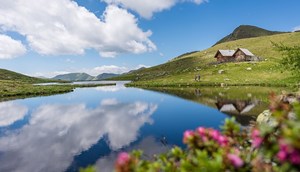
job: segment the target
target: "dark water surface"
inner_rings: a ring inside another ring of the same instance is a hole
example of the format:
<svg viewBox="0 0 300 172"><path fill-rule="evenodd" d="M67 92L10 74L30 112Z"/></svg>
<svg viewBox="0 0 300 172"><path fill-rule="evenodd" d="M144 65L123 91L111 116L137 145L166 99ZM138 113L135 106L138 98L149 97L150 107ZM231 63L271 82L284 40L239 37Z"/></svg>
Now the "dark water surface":
<svg viewBox="0 0 300 172"><path fill-rule="evenodd" d="M188 129L193 129L199 126L218 128L222 125L225 118L236 114L251 119L253 114L247 114L257 107L266 108L267 104L260 100L267 95L257 98L255 94L251 94L249 90L245 91L246 98L239 99L226 93L227 90L217 90L213 91L197 89L155 89L164 93L134 88L126 88L120 83L115 86L109 86L93 88L80 88L71 93L52 96L23 99L0 103L0 171L33 172L42 172L78 171L79 167L85 167L91 164L96 164L96 167L102 171L111 171L118 152L123 151L129 151L133 149L142 149L145 153L145 158L149 158L154 154L165 151L174 145L182 146L182 133ZM234 102L238 100L247 102Z"/></svg>

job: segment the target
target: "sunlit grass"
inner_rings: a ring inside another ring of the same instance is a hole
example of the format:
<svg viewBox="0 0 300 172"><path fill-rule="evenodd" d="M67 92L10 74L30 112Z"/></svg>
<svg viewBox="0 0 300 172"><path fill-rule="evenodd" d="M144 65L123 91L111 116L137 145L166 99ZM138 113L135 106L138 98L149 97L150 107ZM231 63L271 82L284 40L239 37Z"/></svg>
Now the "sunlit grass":
<svg viewBox="0 0 300 172"><path fill-rule="evenodd" d="M177 85L220 85L221 83L233 85L256 85L289 86L299 84L300 80L300 77L295 76L291 71L288 71L278 64L282 56L273 46L272 42L278 43L282 43L288 46L296 45L300 45L300 33L287 33L276 35L256 38L244 39L220 44L208 49L181 57L170 61L164 64L160 65L137 72L115 78L113 79L128 80L136 81L128 85L147 85L152 86ZM256 62L224 63L226 64L213 65L212 62L216 62L214 55L218 49L236 49L239 47L247 48L257 56L261 57L262 61ZM201 81L197 83L194 79L197 74L201 74ZM219 75L219 70L224 70L225 72Z"/></svg>

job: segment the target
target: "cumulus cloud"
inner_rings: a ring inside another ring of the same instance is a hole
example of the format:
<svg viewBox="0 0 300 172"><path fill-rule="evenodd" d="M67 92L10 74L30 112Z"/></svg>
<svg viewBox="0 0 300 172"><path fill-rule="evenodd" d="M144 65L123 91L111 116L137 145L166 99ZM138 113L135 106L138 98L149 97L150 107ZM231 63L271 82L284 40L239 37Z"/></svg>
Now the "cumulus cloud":
<svg viewBox="0 0 300 172"><path fill-rule="evenodd" d="M89 73L93 74L98 75L102 73L113 73L120 74L128 71L129 69L126 67L119 66L113 65L102 65L104 66L99 66L92 69Z"/></svg>
<svg viewBox="0 0 300 172"><path fill-rule="evenodd" d="M12 102L2 102L4 103L0 103L0 127L8 126L19 120L23 119L26 114L27 114L28 110L29 109L25 106L16 104Z"/></svg>
<svg viewBox="0 0 300 172"><path fill-rule="evenodd" d="M142 53L156 50L156 46L149 38L152 33L150 30L144 31L138 26L136 17L129 13L126 9L122 9L114 5L108 5L105 10L101 18L97 18L94 14L90 12L85 8L78 5L75 1L69 0L25 0L15 0L13 1L0 1L0 28L4 31L13 31L25 36L27 41L32 49L40 54L51 55L78 54L83 54L86 49L94 49L98 51L101 56L108 57L113 57L120 53Z"/></svg>
<svg viewBox="0 0 300 172"><path fill-rule="evenodd" d="M101 0L109 4L119 5L120 6L124 8L130 9L136 12L143 17L149 19L153 16L154 13L159 12L164 10L169 9L177 3L180 2L192 2L198 4L200 4L207 1L208 0Z"/></svg>
<svg viewBox="0 0 300 172"><path fill-rule="evenodd" d="M300 26L296 26L298 27L294 27L292 30L292 32L299 31L300 30Z"/></svg>
<svg viewBox="0 0 300 172"><path fill-rule="evenodd" d="M19 41L15 40L10 37L9 36L0 34L0 59L9 59L22 55L26 53L26 49L24 45Z"/></svg>
<svg viewBox="0 0 300 172"><path fill-rule="evenodd" d="M83 104L65 105L45 105L41 106L33 113L29 123L16 132L8 134L0 138L0 171L20 171L24 172L47 171L51 172L64 171L69 167L75 155L79 155L83 151L87 150L105 136L109 136L107 142L112 150L117 150L130 144L137 139L138 133L140 128L147 123L152 123L151 115L156 111L158 105L140 102L130 103L123 103L113 99L108 99L102 101L98 107L92 109Z"/></svg>

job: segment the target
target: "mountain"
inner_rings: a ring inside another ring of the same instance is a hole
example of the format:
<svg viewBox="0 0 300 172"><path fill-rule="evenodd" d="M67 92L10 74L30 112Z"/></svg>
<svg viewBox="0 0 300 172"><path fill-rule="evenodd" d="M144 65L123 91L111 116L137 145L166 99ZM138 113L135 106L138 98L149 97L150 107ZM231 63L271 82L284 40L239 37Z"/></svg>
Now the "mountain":
<svg viewBox="0 0 300 172"><path fill-rule="evenodd" d="M53 79L59 80L70 81L87 81L96 80L96 78L88 74L84 73L68 73L70 74L66 74L58 75L52 78Z"/></svg>
<svg viewBox="0 0 300 172"><path fill-rule="evenodd" d="M284 33L286 32L271 31L261 28L255 26L247 25L242 25L238 27L232 32L232 33L218 41L214 46L218 44L231 41L248 38L252 38L256 37L267 36Z"/></svg>
<svg viewBox="0 0 300 172"><path fill-rule="evenodd" d="M274 47L272 43L282 43L288 46L293 46L300 45L300 32L294 32L292 33L287 33L243 39L221 43L210 48L197 52L176 58L163 64L140 70L125 74L114 78L116 80L130 80L135 81L128 85L143 86L171 86L201 84L213 85L222 83L229 84L237 84L250 83L254 84L281 83L293 83L296 79L298 83L300 78L295 78L292 73L292 72L282 69L278 63L282 57L282 56ZM214 56L219 49L230 49L234 50L238 48L247 48L255 55L261 57L264 61L253 63L244 62L238 63L226 63L217 65L215 64L216 60ZM201 82L197 83L195 82L194 78L196 74L201 74ZM225 74L219 74L218 70L224 70ZM247 71L246 68L251 68L251 71Z"/></svg>
<svg viewBox="0 0 300 172"><path fill-rule="evenodd" d="M44 79L32 77L15 72L8 70L4 69L0 69L0 80L5 81L15 81L27 83L36 83L51 82L51 80Z"/></svg>
<svg viewBox="0 0 300 172"><path fill-rule="evenodd" d="M134 69L135 70L130 70L130 71L125 74L128 74L132 73L146 69L146 67L140 67L142 68Z"/></svg>
<svg viewBox="0 0 300 172"><path fill-rule="evenodd" d="M107 73L101 73L103 74L98 74L100 75L96 76L96 80L103 80L118 76L121 74Z"/></svg>

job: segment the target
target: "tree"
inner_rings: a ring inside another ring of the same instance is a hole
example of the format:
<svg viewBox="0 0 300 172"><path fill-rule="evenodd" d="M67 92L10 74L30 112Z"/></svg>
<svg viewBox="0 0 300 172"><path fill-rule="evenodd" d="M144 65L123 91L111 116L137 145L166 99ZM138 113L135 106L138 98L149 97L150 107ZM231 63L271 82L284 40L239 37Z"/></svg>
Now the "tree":
<svg viewBox="0 0 300 172"><path fill-rule="evenodd" d="M290 47L282 44L278 44L274 43L273 44L278 51L283 55L283 57L281 61L281 64L287 69L289 69L295 72L295 74L300 74L300 46L294 46Z"/></svg>

